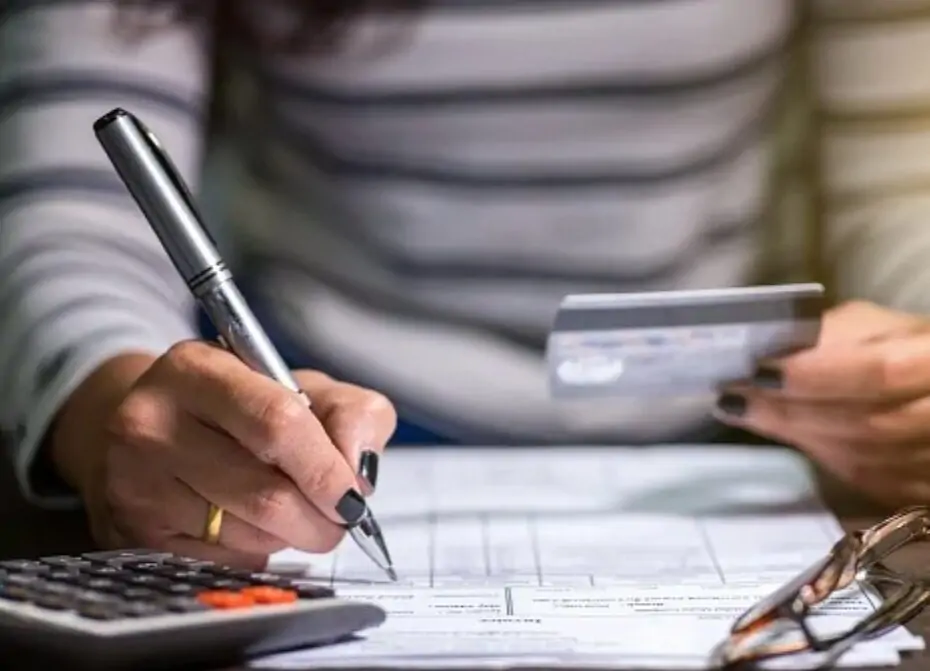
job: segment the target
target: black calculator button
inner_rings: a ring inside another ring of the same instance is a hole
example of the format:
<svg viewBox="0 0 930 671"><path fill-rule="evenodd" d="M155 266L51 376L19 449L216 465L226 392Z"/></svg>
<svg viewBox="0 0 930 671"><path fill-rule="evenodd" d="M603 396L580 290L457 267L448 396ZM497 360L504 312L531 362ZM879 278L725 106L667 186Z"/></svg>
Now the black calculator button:
<svg viewBox="0 0 930 671"><path fill-rule="evenodd" d="M169 553L159 552L148 549L128 549L126 550L104 551L84 553L81 557L86 560L97 563L116 564L125 562L142 561L160 561L173 556Z"/></svg>
<svg viewBox="0 0 930 671"><path fill-rule="evenodd" d="M81 616L90 619L105 621L109 621L122 619L123 615L118 606L112 604L96 603L80 603L75 611Z"/></svg>
<svg viewBox="0 0 930 671"><path fill-rule="evenodd" d="M250 573L247 579L254 585L262 585L283 588L290 588L292 584L291 580L278 574L263 572L265 573Z"/></svg>
<svg viewBox="0 0 930 671"><path fill-rule="evenodd" d="M222 578L248 581L254 573L251 571L245 570L227 566L219 565L215 565L202 569L206 572Z"/></svg>
<svg viewBox="0 0 930 671"><path fill-rule="evenodd" d="M145 617L164 614L166 610L152 603L144 602L130 602L119 605L119 609L122 614L131 617Z"/></svg>
<svg viewBox="0 0 930 671"><path fill-rule="evenodd" d="M161 562L145 561L138 562L136 561L121 564L122 568L135 572L152 573L165 569L165 565Z"/></svg>
<svg viewBox="0 0 930 671"><path fill-rule="evenodd" d="M38 594L31 601L33 605L44 609L61 611L66 610L70 610L74 604L73 600L64 595L48 594Z"/></svg>
<svg viewBox="0 0 930 671"><path fill-rule="evenodd" d="M44 579L57 582L68 583L78 583L81 579L81 574L75 571L57 569L43 575Z"/></svg>
<svg viewBox="0 0 930 671"><path fill-rule="evenodd" d="M121 579L131 574L115 566L95 566L82 571L87 575L95 577L115 579Z"/></svg>
<svg viewBox="0 0 930 671"><path fill-rule="evenodd" d="M40 573L50 571L50 567L40 562L31 560L9 560L0 562L0 568L11 573Z"/></svg>
<svg viewBox="0 0 930 671"><path fill-rule="evenodd" d="M289 588L295 591L300 599L321 599L334 597L335 593L333 589L323 586L308 584L302 584L300 585L293 585Z"/></svg>
<svg viewBox="0 0 930 671"><path fill-rule="evenodd" d="M120 603L120 599L114 595L92 591L78 591L75 596L76 602L80 605L103 605Z"/></svg>
<svg viewBox="0 0 930 671"><path fill-rule="evenodd" d="M215 566L214 562L186 557L169 556L163 560L165 564L177 567L181 569L203 569Z"/></svg>
<svg viewBox="0 0 930 671"><path fill-rule="evenodd" d="M175 597L159 602L167 611L178 613L184 613L208 611L210 608L204 604L192 598Z"/></svg>
<svg viewBox="0 0 930 671"><path fill-rule="evenodd" d="M134 587L128 586L119 591L119 595L124 599L128 601L146 601L154 599L158 596L158 593L151 589L143 587Z"/></svg>
<svg viewBox="0 0 930 671"><path fill-rule="evenodd" d="M106 578L90 578L80 585L86 589L104 592L117 592L122 590L125 586L114 580Z"/></svg>
<svg viewBox="0 0 930 671"><path fill-rule="evenodd" d="M169 579L157 576L144 574L129 575L122 581L129 585L159 589L171 583Z"/></svg>
<svg viewBox="0 0 930 671"><path fill-rule="evenodd" d="M32 574L22 574L14 573L6 577L4 581L5 585L18 586L30 586L39 583L42 579L40 576Z"/></svg>
<svg viewBox="0 0 930 671"><path fill-rule="evenodd" d="M188 596L195 596L199 593L208 589L204 586L200 585L195 585L184 583L170 583L159 589L162 593L179 597Z"/></svg>
<svg viewBox="0 0 930 671"><path fill-rule="evenodd" d="M30 602L34 595L34 593L27 588L21 586L11 585L0 585L0 599L19 602Z"/></svg>
<svg viewBox="0 0 930 671"><path fill-rule="evenodd" d="M52 595L73 595L79 592L79 589L66 584L51 582L44 582L33 586L33 589L43 594Z"/></svg>
<svg viewBox="0 0 930 671"><path fill-rule="evenodd" d="M214 579L209 585L210 589L222 590L238 591L251 586L251 583L239 580L229 579L221 579Z"/></svg>
<svg viewBox="0 0 930 671"><path fill-rule="evenodd" d="M91 567L91 562L78 557L64 556L57 556L43 557L38 561L54 569L67 569L76 570Z"/></svg>

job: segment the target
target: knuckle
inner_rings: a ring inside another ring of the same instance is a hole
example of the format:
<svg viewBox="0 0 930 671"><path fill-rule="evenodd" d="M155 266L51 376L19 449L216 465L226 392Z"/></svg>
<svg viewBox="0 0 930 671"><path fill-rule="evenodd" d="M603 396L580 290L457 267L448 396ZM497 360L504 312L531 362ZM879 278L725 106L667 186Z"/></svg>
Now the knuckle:
<svg viewBox="0 0 930 671"><path fill-rule="evenodd" d="M901 389L908 386L908 380L913 378L915 370L920 370L914 365L914 361L907 353L897 354L892 351L884 353L876 362L876 378L875 383L879 388L874 391Z"/></svg>
<svg viewBox="0 0 930 671"><path fill-rule="evenodd" d="M105 427L109 436L121 443L135 444L142 443L147 443L153 439L157 432L157 428L160 422L158 406L151 400L142 394L132 394L127 396L114 413L110 417Z"/></svg>
<svg viewBox="0 0 930 671"><path fill-rule="evenodd" d="M300 425L308 409L296 397L285 393L277 393L268 396L261 405L257 413L258 431L258 440L270 448L287 444Z"/></svg>
<svg viewBox="0 0 930 671"><path fill-rule="evenodd" d="M385 418L394 424L396 421L396 411L394 405L387 396L379 392L371 391L367 391L362 400L362 406L364 411L368 414Z"/></svg>
<svg viewBox="0 0 930 671"><path fill-rule="evenodd" d="M339 458L336 453L327 451L325 455L316 460L315 466L304 478L304 485L310 494L314 494L321 493L327 490L328 484L332 482L337 472Z"/></svg>
<svg viewBox="0 0 930 671"><path fill-rule="evenodd" d="M870 443L875 443L888 438L893 431L894 427L894 419L885 414L879 413L867 413L860 419L860 427L861 439Z"/></svg>
<svg viewBox="0 0 930 671"><path fill-rule="evenodd" d="M207 357L210 352L210 348L200 341L190 340L192 341L184 341L174 344L165 354L162 359L172 372L183 374L202 372L207 364Z"/></svg>
<svg viewBox="0 0 930 671"><path fill-rule="evenodd" d="M245 506L246 519L255 526L264 529L271 527L279 519L283 519L286 512L294 503L294 493L291 488L281 484L278 484L260 489L247 499Z"/></svg>

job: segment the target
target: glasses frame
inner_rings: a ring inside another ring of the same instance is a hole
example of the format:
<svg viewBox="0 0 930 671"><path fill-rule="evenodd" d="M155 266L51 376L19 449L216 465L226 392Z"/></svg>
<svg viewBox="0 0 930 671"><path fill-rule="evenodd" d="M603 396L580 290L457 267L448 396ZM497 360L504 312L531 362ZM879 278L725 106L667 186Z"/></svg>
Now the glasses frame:
<svg viewBox="0 0 930 671"><path fill-rule="evenodd" d="M752 669L761 662L791 655L816 652L820 659L812 668L831 666L856 643L879 636L908 622L930 603L930 581L909 577L888 568L883 562L895 551L916 541L930 540L930 507L914 506L902 510L867 529L849 532L833 545L827 555L780 588L745 611L732 625L729 635L713 653L713 667L721 669ZM883 596L881 604L854 627L839 634L817 636L807 622L812 610L838 592L855 584L870 588L872 592ZM801 634L790 640L783 640L787 632Z"/></svg>

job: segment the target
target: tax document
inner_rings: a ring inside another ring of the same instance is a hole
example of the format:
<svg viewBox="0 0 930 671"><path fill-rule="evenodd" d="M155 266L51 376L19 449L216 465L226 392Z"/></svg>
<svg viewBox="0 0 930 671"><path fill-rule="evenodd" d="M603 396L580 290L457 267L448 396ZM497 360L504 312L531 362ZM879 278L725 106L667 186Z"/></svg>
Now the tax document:
<svg viewBox="0 0 930 671"><path fill-rule="evenodd" d="M332 553L316 556L289 549L272 557L271 569L302 573L306 580L334 586L340 597L375 602L389 613L385 624L349 642L257 660L255 669L374 668L707 668L713 651L740 613L825 554L842 530L818 500L806 462L788 450L760 448L687 446L670 448L397 449L385 457L372 506L376 509L401 580L391 584L353 543L345 542ZM878 597L857 587L832 599L820 609L812 624L823 634L845 630L874 609ZM845 666L898 664L902 652L923 648L923 641L901 628L881 638L856 645L839 662ZM781 660L780 669L805 662Z"/></svg>

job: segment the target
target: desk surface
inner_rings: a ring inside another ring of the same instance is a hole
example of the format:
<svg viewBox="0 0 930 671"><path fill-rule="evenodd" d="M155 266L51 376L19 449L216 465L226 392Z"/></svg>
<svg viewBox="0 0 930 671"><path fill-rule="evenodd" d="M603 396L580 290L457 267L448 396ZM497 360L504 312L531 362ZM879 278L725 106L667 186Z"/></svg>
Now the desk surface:
<svg viewBox="0 0 930 671"><path fill-rule="evenodd" d="M18 496L17 489L8 468L0 468L0 559L86 552L92 545L82 514L40 511L31 507ZM860 528L876 521L883 514L850 491L821 475L821 488L824 498L846 528ZM892 567L915 575L926 575L930 557L930 543L906 549L895 556ZM909 656L898 669L902 671L918 671L930 668L930 651L917 655ZM930 609L913 621L909 628L930 640ZM226 668L221 671L237 671Z"/></svg>

